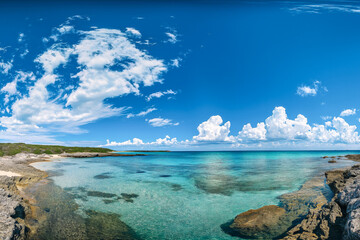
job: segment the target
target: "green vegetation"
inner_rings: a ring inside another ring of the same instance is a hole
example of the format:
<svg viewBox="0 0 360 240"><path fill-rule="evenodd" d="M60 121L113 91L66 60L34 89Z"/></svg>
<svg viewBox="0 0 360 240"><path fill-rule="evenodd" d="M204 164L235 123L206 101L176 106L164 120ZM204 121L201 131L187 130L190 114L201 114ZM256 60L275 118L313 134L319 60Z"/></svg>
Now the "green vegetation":
<svg viewBox="0 0 360 240"><path fill-rule="evenodd" d="M36 145L21 143L0 143L0 156L13 155L24 152L25 153L29 153L40 154L44 153L49 154L58 154L66 152L66 153L85 152L98 152L105 153L113 151L110 149L104 148L82 147L71 147L52 145Z"/></svg>

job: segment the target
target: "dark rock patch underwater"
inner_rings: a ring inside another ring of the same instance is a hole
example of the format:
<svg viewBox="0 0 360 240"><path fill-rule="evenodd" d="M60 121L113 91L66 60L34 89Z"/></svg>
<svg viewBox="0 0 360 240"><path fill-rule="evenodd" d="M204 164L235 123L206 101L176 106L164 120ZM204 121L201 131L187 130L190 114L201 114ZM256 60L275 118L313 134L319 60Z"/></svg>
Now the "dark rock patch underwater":
<svg viewBox="0 0 360 240"><path fill-rule="evenodd" d="M69 239L84 240L102 239L117 240L121 239L128 240L133 240L140 239L136 234L133 229L120 220L120 215L112 213L106 213L89 210L85 211L85 215L81 216L76 212L80 209L74 200L73 194L68 193L59 187L50 182L46 184L37 184L29 188L36 200L38 210L34 211L34 218L39 221L34 221L38 226L36 231L30 232L28 239L33 240ZM90 195L112 197L112 194L93 191L90 191Z"/></svg>

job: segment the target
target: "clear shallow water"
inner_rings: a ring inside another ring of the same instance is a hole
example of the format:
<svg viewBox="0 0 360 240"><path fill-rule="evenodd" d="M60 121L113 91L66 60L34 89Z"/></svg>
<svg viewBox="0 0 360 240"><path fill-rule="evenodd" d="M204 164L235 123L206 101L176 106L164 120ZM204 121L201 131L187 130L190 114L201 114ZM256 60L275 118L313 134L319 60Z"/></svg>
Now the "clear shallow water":
<svg viewBox="0 0 360 240"><path fill-rule="evenodd" d="M334 151L326 152L314 151L316 152L172 152L150 153L146 156L126 157L112 157L77 159L69 158L51 162L40 162L32 165L44 171L56 171L61 174L52 177L54 183L77 195L76 201L80 207L80 211L89 209L99 211L117 213L121 215L121 220L130 226L144 239L234 239L222 232L220 225L232 219L239 213L266 205L279 203L277 198L282 194L298 190L305 181L330 169L354 165L353 161L339 160L334 164L327 163L329 159L320 158L324 156L334 156L360 152L338 152ZM131 197L129 201L108 196L89 196L88 191L95 191L119 195L124 194L137 194L139 197Z"/></svg>

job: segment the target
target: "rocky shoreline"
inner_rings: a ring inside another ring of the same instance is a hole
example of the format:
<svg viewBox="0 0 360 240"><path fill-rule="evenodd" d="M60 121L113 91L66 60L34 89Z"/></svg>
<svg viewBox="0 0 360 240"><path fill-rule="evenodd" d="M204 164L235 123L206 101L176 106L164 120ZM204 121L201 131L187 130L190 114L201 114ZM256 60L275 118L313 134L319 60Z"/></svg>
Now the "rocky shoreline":
<svg viewBox="0 0 360 240"><path fill-rule="evenodd" d="M0 239L5 240L19 240L28 239L30 235L34 234L38 227L38 221L39 215L36 215L38 211L34 205L34 199L26 193L26 188L30 185L36 184L46 178L48 174L33 167L29 164L36 162L45 161L50 161L57 158L68 157L82 158L87 157L125 156L133 156L144 155L142 154L128 154L85 152L80 153L64 153L57 155L42 154L40 155L28 153L21 153L11 156L0 157L0 234ZM93 213L91 216L96 216L95 219L100 217L101 215Z"/></svg>
<svg viewBox="0 0 360 240"><path fill-rule="evenodd" d="M251 239L272 239L295 240L336 239L352 240L353 239L360 239L360 164L354 166L342 169L330 170L325 173L326 183L330 188L332 193L330 201L327 192L319 186L323 184L315 179L309 181L298 191L280 196L280 206L271 205L239 214L235 219L221 226L225 233L235 236ZM347 155L346 158L355 161L360 161L360 155ZM329 162L335 160L334 156Z"/></svg>

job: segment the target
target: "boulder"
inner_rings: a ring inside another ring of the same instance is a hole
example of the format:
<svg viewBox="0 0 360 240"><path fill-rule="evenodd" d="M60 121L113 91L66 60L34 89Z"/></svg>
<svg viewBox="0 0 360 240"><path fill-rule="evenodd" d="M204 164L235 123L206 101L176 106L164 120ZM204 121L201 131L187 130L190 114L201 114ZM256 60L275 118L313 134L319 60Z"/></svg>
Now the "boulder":
<svg viewBox="0 0 360 240"><path fill-rule="evenodd" d="M281 226L280 221L281 222L286 213L285 209L278 206L273 205L269 205L258 209L253 210L253 209L247 211L236 216L232 223L228 225L228 229L224 229L228 233L232 235L247 238L266 238L266 239L275 237L282 233L278 228L278 226Z"/></svg>

